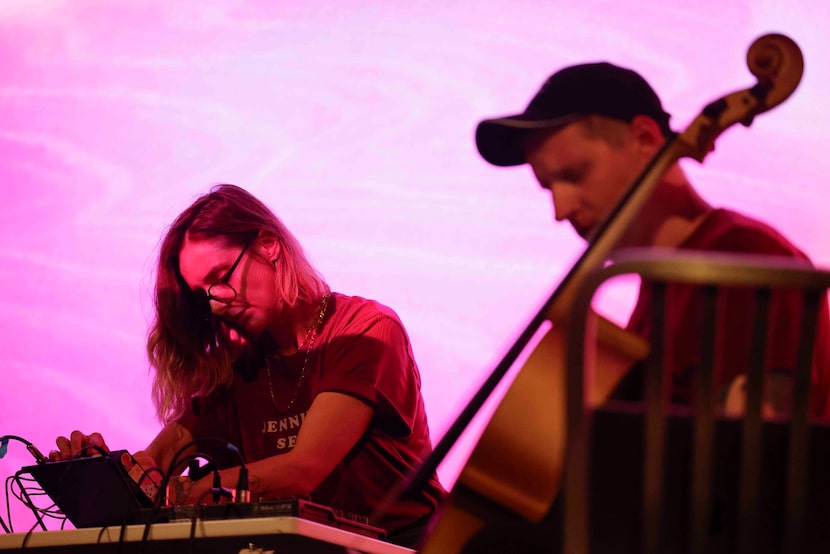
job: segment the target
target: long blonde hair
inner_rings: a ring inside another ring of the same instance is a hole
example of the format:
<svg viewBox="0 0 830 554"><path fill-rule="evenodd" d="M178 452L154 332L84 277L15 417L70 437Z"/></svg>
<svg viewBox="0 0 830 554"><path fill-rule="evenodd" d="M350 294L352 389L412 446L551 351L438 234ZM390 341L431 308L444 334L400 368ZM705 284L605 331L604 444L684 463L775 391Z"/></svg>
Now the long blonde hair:
<svg viewBox="0 0 830 554"><path fill-rule="evenodd" d="M278 298L288 309L302 303L316 302L328 288L324 280L307 259L300 244L273 212L259 200L239 186L222 184L214 187L184 210L169 227L161 242L155 285L155 317L148 334L147 352L154 373L152 393L158 417L163 423L179 416L193 397L204 397L221 387L229 387L233 379L233 362L224 325L210 313L206 299L191 291L180 274L179 255L186 238L192 240L223 238L230 245L242 245L256 237L263 230L272 232L281 243L282 250L277 265L274 284Z"/></svg>

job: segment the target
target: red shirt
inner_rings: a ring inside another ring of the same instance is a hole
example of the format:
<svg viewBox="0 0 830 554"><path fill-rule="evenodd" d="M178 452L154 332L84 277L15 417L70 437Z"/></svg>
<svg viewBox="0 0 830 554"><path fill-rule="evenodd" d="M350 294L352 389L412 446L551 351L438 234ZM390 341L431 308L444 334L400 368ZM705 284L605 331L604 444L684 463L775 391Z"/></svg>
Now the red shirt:
<svg viewBox="0 0 830 554"><path fill-rule="evenodd" d="M408 336L397 315L389 308L374 301L333 293L309 357L304 378L297 384L306 356L305 349L272 365L270 387L265 369L256 368L248 378L238 371L231 389L215 393L210 399L200 399L197 415L191 408L179 420L195 438L206 436L220 437L236 445L248 462L286 453L292 449L305 416L313 400L319 392L332 391L353 395L373 408L374 416L366 433L332 472L312 493L312 501L351 513L368 516L395 484L408 476L432 450L425 409L420 389L421 381ZM392 533L432 513L447 493L434 476L423 489L390 507L382 526ZM272 387L279 412L269 394ZM285 409L297 394L290 409Z"/></svg>
<svg viewBox="0 0 830 554"><path fill-rule="evenodd" d="M672 373L672 395L674 402L691 403L695 371L700 362L699 344L702 325L701 292L694 287L672 285L667 290L666 338L671 354L667 361ZM732 211L719 209L713 211L702 224L679 248L688 250L732 252L778 256L807 260L807 256L775 230L763 223ZM736 376L748 371L753 317L751 294L744 291L731 290L718 301L718 322L715 376L716 390L722 391ZM765 364L765 370L792 371L796 364L796 355L800 338L801 298L800 293L776 293L772 298ZM830 378L830 340L827 299L825 294L819 314L817 338L814 347L811 408L814 415L830 415L828 403L828 382ZM650 318L651 291L648 283L642 283L638 300L628 325L629 329L645 337L651 333Z"/></svg>

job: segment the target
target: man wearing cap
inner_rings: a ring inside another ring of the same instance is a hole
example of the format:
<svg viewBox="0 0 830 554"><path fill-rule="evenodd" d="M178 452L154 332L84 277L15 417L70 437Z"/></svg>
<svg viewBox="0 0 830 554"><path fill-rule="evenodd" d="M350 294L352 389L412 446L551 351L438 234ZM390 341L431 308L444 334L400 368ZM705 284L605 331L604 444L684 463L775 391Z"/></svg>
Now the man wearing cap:
<svg viewBox="0 0 830 554"><path fill-rule="evenodd" d="M540 186L551 193L556 221L568 220L578 234L590 243L592 236L621 197L672 134L668 115L651 86L636 72L604 62L569 66L550 76L522 114L483 120L476 129L476 144L482 157L496 167L529 164ZM697 192L677 162L668 169L634 221L617 242L617 247L657 247L781 256L807 260L807 256L771 226L732 210L712 207ZM751 315L746 297L736 294L727 299L726 319L718 333L728 347L715 365L716 386L726 400L726 411L741 412L743 404L743 369L749 366ZM690 403L694 369L699 366L698 331L692 317L686 317L698 302L692 287L674 287L667 298L672 308L666 324L669 339L676 337L670 362L673 400L679 403ZM768 388L764 404L765 413L788 411L790 379L788 371L794 368L798 339L799 304L776 298L772 310L783 310L773 325L773 343L767 354ZM813 415L829 415L827 369L830 364L830 338L826 297L820 316L818 340L815 347L811 407ZM650 291L643 285L629 323L629 329L647 338ZM618 397L632 399L642 393L634 370L616 393Z"/></svg>

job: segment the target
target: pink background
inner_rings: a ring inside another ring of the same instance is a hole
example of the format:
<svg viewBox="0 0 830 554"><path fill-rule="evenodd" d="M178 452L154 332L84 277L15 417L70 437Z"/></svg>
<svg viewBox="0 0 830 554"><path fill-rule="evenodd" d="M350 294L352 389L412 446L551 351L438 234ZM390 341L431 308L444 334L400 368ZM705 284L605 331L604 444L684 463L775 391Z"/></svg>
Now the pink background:
<svg viewBox="0 0 830 554"><path fill-rule="evenodd" d="M638 69L661 93L675 128L682 130L708 101L755 83L744 62L748 45L764 32L784 32L803 49L807 68L799 89L785 104L758 118L751 129L730 128L703 166L689 160L683 164L708 200L768 219L822 265L830 265L830 242L826 238L829 117L825 113L830 83L827 31L830 26L830 4L822 0L581 1L459 0L297 2L210 0L195 2L72 0L3 0L0 6L0 286L3 317L0 321L0 434L21 435L48 453L56 436L77 429L102 432L112 448L141 449L159 429L150 401L148 368L144 348L157 243L167 223L211 184L228 181L245 187L265 201L286 221L335 290L376 298L397 310L410 332L423 377L423 389L436 442L584 247L567 225L552 225L552 208L525 168L497 170L479 159L473 141L474 124L483 117L520 111L551 71L570 63L607 60ZM476 435L472 431L439 470L450 487ZM4 477L33 462L20 443L11 443L0 468ZM608 316L625 318L630 286L607 298ZM15 530L28 530L32 519L15 506Z"/></svg>

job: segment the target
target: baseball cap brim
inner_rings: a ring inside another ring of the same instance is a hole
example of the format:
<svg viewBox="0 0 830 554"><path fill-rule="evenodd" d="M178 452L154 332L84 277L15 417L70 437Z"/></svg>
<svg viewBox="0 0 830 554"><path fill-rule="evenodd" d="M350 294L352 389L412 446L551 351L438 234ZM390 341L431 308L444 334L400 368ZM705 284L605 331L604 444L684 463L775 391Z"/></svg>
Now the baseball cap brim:
<svg viewBox="0 0 830 554"><path fill-rule="evenodd" d="M584 114L570 114L550 119L539 119L531 114L524 113L516 115L484 120L478 124L475 135L477 148L481 156L488 162L494 165L505 167L519 165L526 163L525 154L525 142L527 137L532 131L558 128L583 118Z"/></svg>

